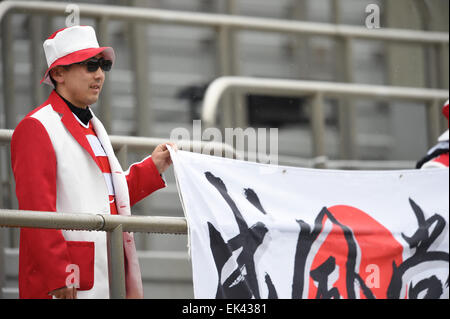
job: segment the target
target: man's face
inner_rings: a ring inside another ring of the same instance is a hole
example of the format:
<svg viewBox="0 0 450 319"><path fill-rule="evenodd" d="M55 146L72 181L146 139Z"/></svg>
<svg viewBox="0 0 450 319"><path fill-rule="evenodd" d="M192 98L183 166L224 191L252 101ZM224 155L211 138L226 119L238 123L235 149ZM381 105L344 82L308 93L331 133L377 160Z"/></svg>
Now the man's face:
<svg viewBox="0 0 450 319"><path fill-rule="evenodd" d="M100 67L94 72L89 72L85 64L73 64L68 67L59 67L52 75L54 79L58 82L57 89L58 93L62 95L66 99L78 107L84 108L89 105L93 104L97 101L105 79L104 71ZM102 55L98 55L93 58L98 59Z"/></svg>

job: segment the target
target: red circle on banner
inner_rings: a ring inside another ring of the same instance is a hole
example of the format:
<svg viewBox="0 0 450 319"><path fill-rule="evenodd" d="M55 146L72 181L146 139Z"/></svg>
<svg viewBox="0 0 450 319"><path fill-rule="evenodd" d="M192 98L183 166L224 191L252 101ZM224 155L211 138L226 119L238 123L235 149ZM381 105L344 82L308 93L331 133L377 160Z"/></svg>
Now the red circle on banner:
<svg viewBox="0 0 450 319"><path fill-rule="evenodd" d="M321 287L329 292L332 288L339 293L340 298L348 298L347 267L352 267L369 289L375 298L382 299L387 298L387 291L392 275L393 261L398 265L402 263L402 257L403 247L394 237L390 231L362 210L350 206L341 205L327 208L340 225L333 222L330 231L314 257L310 269L310 273L322 265L327 261L333 265L334 269L332 273L322 274L322 278L326 278L327 287ZM318 283L309 275L309 289L308 298L318 298ZM351 287L356 293L355 297L365 299L366 297L356 279ZM356 258L349 260L349 245L348 240L352 240L356 245L355 253ZM351 232L346 240L342 226L347 227ZM330 220L326 215L322 222L322 227ZM328 258L335 258L332 262Z"/></svg>

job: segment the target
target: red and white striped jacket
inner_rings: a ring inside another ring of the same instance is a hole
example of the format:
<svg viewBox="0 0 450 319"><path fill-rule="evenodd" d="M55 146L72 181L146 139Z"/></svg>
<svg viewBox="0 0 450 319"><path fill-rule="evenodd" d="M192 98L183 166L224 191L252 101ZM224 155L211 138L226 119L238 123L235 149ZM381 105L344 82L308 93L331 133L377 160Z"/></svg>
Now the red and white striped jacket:
<svg viewBox="0 0 450 319"><path fill-rule="evenodd" d="M116 215L118 214L115 199L115 193L113 184L112 179L112 174L111 169L107 155L104 149L93 128L92 122L89 121L86 125L80 120L75 116L80 124L82 130L86 137L93 152L96 157L100 169L103 174L108 190L109 199L110 207L110 213Z"/></svg>
<svg viewBox="0 0 450 319"><path fill-rule="evenodd" d="M83 214L110 214L110 191L101 169L101 165L82 128L69 108L54 90L46 102L27 115L16 127L11 142L11 161L16 184L16 193L20 210L48 211ZM105 232L66 231L47 229L22 228L20 236L19 269L19 298L51 298L47 292L66 286L68 277L72 274L73 266L79 267L79 285L78 298L109 298L106 236ZM127 173L123 171L115 155L106 131L100 121L94 115L90 122L107 157L111 171L110 180L113 188L117 210L120 215L130 215L132 205L158 189L166 186L150 157L130 167ZM136 298L143 297L141 275L133 235L124 231L124 243L127 297Z"/></svg>

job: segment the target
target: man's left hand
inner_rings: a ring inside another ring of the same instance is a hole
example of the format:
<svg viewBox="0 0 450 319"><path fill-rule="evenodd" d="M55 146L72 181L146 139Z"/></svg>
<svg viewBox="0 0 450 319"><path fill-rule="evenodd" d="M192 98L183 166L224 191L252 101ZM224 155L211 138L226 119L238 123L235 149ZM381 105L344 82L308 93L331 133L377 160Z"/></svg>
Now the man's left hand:
<svg viewBox="0 0 450 319"><path fill-rule="evenodd" d="M172 160L171 160L169 151L166 146L166 144L171 146L173 149L177 150L176 144L169 142L166 143L164 143L157 146L152 153L152 159L159 173L161 174L172 164Z"/></svg>

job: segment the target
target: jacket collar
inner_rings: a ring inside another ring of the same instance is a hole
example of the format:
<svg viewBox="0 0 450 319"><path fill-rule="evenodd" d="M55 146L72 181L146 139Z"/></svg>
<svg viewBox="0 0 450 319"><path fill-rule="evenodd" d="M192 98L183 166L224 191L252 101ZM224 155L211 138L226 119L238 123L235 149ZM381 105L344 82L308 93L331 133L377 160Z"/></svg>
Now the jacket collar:
<svg viewBox="0 0 450 319"><path fill-rule="evenodd" d="M66 128L80 145L88 152L99 168L100 166L94 153L79 123L75 118L75 115L73 114L68 106L60 96L53 90L50 95L48 99L48 104L52 104L51 105L54 111L60 114L62 122Z"/></svg>
<svg viewBox="0 0 450 319"><path fill-rule="evenodd" d="M66 104L74 115L86 126L92 118L93 116L91 111L89 107L88 106L84 109L77 107L67 100L62 96L58 94L61 98Z"/></svg>

